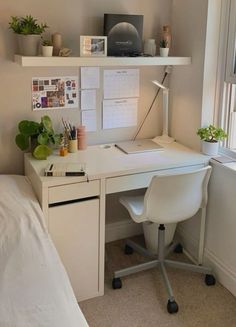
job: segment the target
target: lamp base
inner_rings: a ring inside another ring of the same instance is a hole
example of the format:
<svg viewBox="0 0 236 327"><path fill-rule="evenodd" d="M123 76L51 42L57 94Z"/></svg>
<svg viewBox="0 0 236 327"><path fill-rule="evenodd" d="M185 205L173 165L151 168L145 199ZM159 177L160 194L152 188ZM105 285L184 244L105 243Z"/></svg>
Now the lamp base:
<svg viewBox="0 0 236 327"><path fill-rule="evenodd" d="M175 139L165 134L163 134L163 135L155 137L153 140L154 141L158 143L167 143L165 144L171 143L175 141Z"/></svg>

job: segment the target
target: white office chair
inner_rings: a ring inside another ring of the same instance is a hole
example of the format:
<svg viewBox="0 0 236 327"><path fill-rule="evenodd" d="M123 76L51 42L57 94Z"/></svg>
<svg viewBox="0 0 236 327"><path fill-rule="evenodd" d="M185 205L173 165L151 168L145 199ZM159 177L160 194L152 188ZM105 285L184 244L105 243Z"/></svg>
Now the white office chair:
<svg viewBox="0 0 236 327"><path fill-rule="evenodd" d="M169 298L167 305L167 309L169 313L174 313L178 311L178 306L174 298L172 290L166 271L165 266L184 269L206 274L205 281L206 285L215 285L215 279L210 268L199 265L189 264L165 259L166 255L164 246L165 242L165 224L181 222L195 215L200 208L202 209L202 218L201 231L204 239L205 215L205 210L207 202L207 188L209 179L211 172L211 167L209 166L194 171L168 175L160 175L154 176L144 196L128 197L121 197L120 201L127 209L130 215L135 222L140 223L146 221L159 224L158 235L158 258L148 262L124 269L115 272L112 283L113 289L122 288L121 277L126 276L138 272L159 266L166 286ZM144 254L148 254L147 250L137 245L133 242L129 242L125 252L129 255L129 250L135 249ZM202 255L203 253L203 243L202 245Z"/></svg>

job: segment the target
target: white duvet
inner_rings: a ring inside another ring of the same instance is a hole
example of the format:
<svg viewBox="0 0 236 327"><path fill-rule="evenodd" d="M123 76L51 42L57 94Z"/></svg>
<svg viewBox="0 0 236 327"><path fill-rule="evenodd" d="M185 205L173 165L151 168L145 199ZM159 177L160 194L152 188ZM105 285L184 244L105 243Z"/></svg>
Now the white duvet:
<svg viewBox="0 0 236 327"><path fill-rule="evenodd" d="M77 303L66 273L52 242L45 227L41 209L26 178L22 176L16 176L0 175L0 327L81 327L88 326L84 317Z"/></svg>

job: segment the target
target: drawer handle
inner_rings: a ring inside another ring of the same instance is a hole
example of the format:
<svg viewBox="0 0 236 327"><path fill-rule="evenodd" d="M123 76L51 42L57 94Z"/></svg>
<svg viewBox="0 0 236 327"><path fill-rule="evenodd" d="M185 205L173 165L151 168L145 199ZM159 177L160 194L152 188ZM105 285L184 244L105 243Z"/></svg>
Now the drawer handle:
<svg viewBox="0 0 236 327"><path fill-rule="evenodd" d="M93 196L84 198L78 199L76 199L64 201L59 202L55 203L53 203L49 204L49 208L63 205L67 205L75 203L88 201L90 200L97 199L100 197L96 196Z"/></svg>

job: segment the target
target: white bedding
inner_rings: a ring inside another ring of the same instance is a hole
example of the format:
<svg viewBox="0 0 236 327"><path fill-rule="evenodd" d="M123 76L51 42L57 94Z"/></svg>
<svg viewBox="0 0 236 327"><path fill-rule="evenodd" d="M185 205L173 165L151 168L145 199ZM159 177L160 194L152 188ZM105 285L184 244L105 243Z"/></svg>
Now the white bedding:
<svg viewBox="0 0 236 327"><path fill-rule="evenodd" d="M26 178L22 176L16 176L0 175L0 327L67 327L84 327L88 325L77 303L66 273L53 244L48 234L45 226L41 209Z"/></svg>

